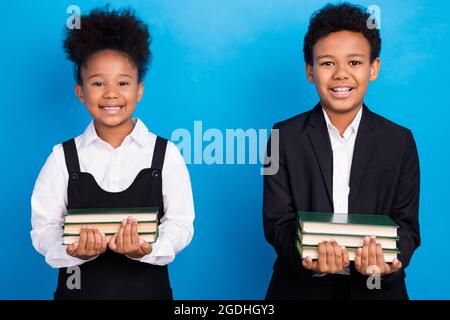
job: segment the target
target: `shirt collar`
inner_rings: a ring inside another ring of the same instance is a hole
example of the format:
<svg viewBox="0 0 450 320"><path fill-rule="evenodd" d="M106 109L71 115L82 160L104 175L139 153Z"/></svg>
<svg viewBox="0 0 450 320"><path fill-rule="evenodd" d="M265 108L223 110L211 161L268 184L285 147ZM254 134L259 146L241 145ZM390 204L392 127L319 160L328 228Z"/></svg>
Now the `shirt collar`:
<svg viewBox="0 0 450 320"><path fill-rule="evenodd" d="M124 143L129 136L132 139L142 146L146 145L149 142L148 137L148 129L144 123L138 118L134 118L133 120L135 124L133 129L131 133L125 138ZM97 134L95 128L93 120L92 120L87 127L81 137L81 148L86 147L92 143L101 139Z"/></svg>
<svg viewBox="0 0 450 320"><path fill-rule="evenodd" d="M350 124L345 130L343 135L344 139L348 139L352 132L353 133L357 133L361 119L362 115L362 111L363 107L360 108L360 109L353 120ZM334 131L339 135L339 131L337 129L331 122L326 112L322 106L322 109L326 123L328 129L330 130L330 129Z"/></svg>

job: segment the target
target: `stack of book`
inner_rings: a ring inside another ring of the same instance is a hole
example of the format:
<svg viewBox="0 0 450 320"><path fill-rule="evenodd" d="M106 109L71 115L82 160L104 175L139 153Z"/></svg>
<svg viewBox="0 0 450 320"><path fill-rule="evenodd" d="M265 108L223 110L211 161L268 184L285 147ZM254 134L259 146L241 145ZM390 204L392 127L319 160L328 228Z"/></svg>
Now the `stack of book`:
<svg viewBox="0 0 450 320"><path fill-rule="evenodd" d="M382 247L385 261L389 263L394 260L399 252L397 248L397 242L399 239L397 235L398 226L388 215L358 214L349 214L310 212L298 212L297 244L297 248L302 258L308 256L314 259L318 259L318 244L324 241L334 240L341 246L345 246L348 252L350 261L354 261L357 249L363 246L364 237L369 236L375 236L377 241Z"/></svg>
<svg viewBox="0 0 450 320"><path fill-rule="evenodd" d="M158 208L154 207L143 207L141 208L118 208L72 209L67 211L64 221L64 244L71 244L79 240L80 232L81 228L86 227L95 227L102 233L106 235L107 242L115 234L119 231L122 221L130 216L136 219L138 223L137 230L140 238L147 242L154 243L158 236L158 225L157 218Z"/></svg>

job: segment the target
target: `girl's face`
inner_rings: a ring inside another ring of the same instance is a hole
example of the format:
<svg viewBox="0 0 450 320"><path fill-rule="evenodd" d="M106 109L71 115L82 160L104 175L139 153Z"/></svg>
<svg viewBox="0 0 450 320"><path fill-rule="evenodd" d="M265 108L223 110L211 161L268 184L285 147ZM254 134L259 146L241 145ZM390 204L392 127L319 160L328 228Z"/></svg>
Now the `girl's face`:
<svg viewBox="0 0 450 320"><path fill-rule="evenodd" d="M85 67L81 69L82 84L75 84L75 91L80 101L85 104L89 112L92 116L96 125L110 128L115 127L126 126L132 124L132 115L136 107L137 102L141 100L144 88L143 83L138 81L138 70L126 56L116 51L110 50L103 50L91 56L88 61Z"/></svg>

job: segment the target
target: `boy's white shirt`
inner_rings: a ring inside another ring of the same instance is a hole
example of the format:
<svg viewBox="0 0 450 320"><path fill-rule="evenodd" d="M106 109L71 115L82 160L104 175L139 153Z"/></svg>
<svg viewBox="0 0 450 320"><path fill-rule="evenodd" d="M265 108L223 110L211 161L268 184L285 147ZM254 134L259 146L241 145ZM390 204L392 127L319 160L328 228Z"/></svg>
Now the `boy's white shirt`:
<svg viewBox="0 0 450 320"><path fill-rule="evenodd" d="M31 220L32 225L31 236L33 245L39 253L45 256L46 262L54 268L68 267L83 264L85 260L73 257L66 253L66 246L62 244L63 240L63 226L67 203L68 174L62 144L57 144L53 149L41 171L36 181L31 200L32 215ZM100 187L109 192L119 192L128 188L142 169L150 167L157 135L150 132L142 121L134 118L135 124L133 131L126 137L121 145L115 149L97 136L93 121L89 124L84 133L75 138L81 171L91 173ZM166 265L174 260L175 256L191 242L193 236L194 206L190 178L183 158L177 147L168 141L162 173L162 189L165 213L159 227L159 235L157 241L152 245L153 249L151 253L137 260L146 263L157 265Z"/></svg>
<svg viewBox="0 0 450 320"><path fill-rule="evenodd" d="M333 156L333 199L334 213L339 213L348 214L348 198L350 190L349 182L355 143L358 130L362 115L362 106L349 126L344 131L343 136L341 136L338 129L333 125L326 112L322 107L322 109L326 124L331 144ZM350 268L348 267L338 274L350 275ZM316 273L312 276L323 276L327 273Z"/></svg>

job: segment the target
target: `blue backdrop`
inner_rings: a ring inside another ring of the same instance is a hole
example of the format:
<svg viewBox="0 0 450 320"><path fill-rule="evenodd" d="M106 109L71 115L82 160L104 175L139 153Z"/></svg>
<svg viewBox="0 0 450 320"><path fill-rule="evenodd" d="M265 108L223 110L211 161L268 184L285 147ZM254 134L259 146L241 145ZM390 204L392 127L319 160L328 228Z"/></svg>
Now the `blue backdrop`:
<svg viewBox="0 0 450 320"><path fill-rule="evenodd" d="M243 128L270 129L273 123L307 110L318 101L314 87L306 81L302 53L302 41L310 14L327 2L306 0L148 1L109 1L115 8L128 4L136 9L140 17L149 23L153 37L153 64L145 80L146 93L136 112L154 133L169 137L176 128L185 128L193 133L194 121L202 121L203 129L215 128L224 134L226 129ZM39 171L54 145L81 133L90 119L84 107L78 103L73 92L72 65L66 60L62 50L62 31L68 16L66 8L76 3L84 14L105 1L29 1L19 0L0 3L2 16L0 61L3 74L1 93L3 122L1 126L2 148L1 166L0 299L50 299L55 288L57 271L50 268L32 246L30 238L30 196ZM369 87L366 102L374 111L413 130L420 154L422 181L420 211L422 246L417 250L407 271L407 281L410 297L414 299L450 299L450 279L446 274L450 259L446 245L450 218L448 206L450 173L449 132L450 103L449 91L450 32L446 13L450 10L449 1L405 1L377 0L375 4L381 8L382 64L379 79ZM259 164L233 165L189 164L196 210L194 241L170 265L175 299L263 299L269 280L275 254L264 238L262 224L262 178ZM374 3L361 1L366 6Z"/></svg>

